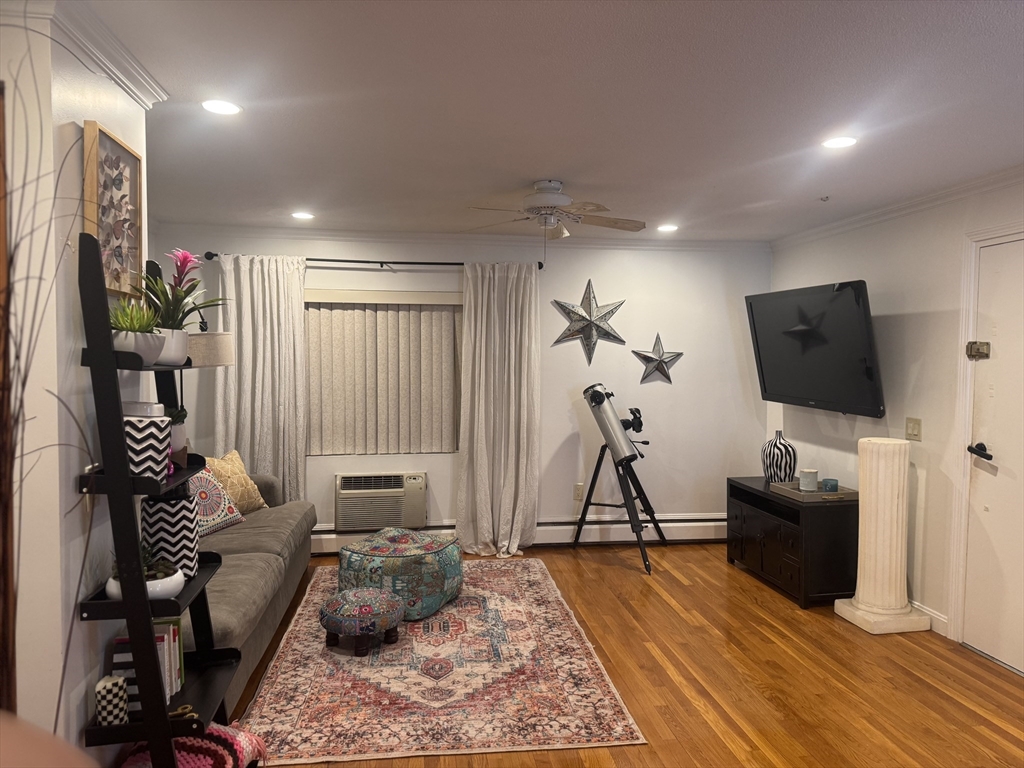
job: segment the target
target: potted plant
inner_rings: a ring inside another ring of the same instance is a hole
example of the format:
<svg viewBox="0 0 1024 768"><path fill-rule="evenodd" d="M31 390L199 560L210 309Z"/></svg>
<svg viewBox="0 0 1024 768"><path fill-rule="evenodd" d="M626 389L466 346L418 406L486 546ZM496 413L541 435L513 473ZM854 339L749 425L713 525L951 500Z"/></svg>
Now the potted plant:
<svg viewBox="0 0 1024 768"><path fill-rule="evenodd" d="M113 346L116 351L134 352L142 357L143 365L153 365L160 355L165 343L165 337L157 331L157 313L151 308L122 298L110 310L110 324L113 331Z"/></svg>
<svg viewBox="0 0 1024 768"><path fill-rule="evenodd" d="M145 277L144 289L135 289L146 298L148 305L158 314L157 326L165 330L168 341L157 363L161 365L181 365L187 360L188 334L185 328L191 315L206 309L222 305L225 300L218 298L199 302L198 297L204 292L199 290L200 280L189 275L200 267L200 261L195 255L180 249L175 249L166 255L174 262L175 271L170 285L158 278L149 275Z"/></svg>
<svg viewBox="0 0 1024 768"><path fill-rule="evenodd" d="M185 576L174 564L164 558L154 559L149 546L144 541L141 545L142 562L145 572L147 595L150 600L167 599L174 597L183 589L185 582ZM107 597L112 600L122 600L122 594L115 560L105 587Z"/></svg>

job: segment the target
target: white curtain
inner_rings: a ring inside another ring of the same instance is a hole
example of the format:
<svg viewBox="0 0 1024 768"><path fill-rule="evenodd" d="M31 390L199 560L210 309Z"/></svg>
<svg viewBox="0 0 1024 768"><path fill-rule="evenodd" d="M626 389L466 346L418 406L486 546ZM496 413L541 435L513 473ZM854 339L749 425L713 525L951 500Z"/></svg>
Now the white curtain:
<svg viewBox="0 0 1024 768"><path fill-rule="evenodd" d="M286 501L304 498L307 427L306 346L304 342L304 258L277 256L222 255L219 260L223 270L223 296L229 301L222 310L223 330L233 332L236 365L215 369L216 414L214 427L215 449L219 456L237 448L249 473L273 474L282 480Z"/></svg>
<svg viewBox="0 0 1024 768"><path fill-rule="evenodd" d="M417 305L310 303L306 305L306 333L309 367L309 455L455 452L457 448L457 418L459 403L459 345L461 341L462 307L454 305Z"/></svg>
<svg viewBox="0 0 1024 768"><path fill-rule="evenodd" d="M467 264L465 273L461 426L456 495L456 531L466 552L484 555L512 556L533 543L536 534L539 463L539 412L538 269L536 264Z"/></svg>

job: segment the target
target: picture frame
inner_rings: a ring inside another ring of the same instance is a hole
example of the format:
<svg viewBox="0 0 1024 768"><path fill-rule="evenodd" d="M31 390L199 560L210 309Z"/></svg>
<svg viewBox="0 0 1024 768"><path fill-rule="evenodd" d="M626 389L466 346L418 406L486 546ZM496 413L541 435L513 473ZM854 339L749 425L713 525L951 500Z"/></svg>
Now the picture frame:
<svg viewBox="0 0 1024 768"><path fill-rule="evenodd" d="M83 124L84 169L83 212L86 232L95 236L99 242L107 294L124 297L139 297L133 288L142 289L144 270L142 255L142 202L141 195L142 157L123 141L95 121L87 120Z"/></svg>

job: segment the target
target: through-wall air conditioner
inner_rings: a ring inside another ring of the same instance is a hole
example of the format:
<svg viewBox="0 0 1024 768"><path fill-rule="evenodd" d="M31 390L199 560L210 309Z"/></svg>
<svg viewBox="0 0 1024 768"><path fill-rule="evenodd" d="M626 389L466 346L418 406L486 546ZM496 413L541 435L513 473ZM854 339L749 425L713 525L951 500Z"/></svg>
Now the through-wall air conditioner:
<svg viewBox="0 0 1024 768"><path fill-rule="evenodd" d="M336 474L335 531L340 532L373 531L390 526L414 529L423 528L426 523L426 473L414 473L384 474Z"/></svg>

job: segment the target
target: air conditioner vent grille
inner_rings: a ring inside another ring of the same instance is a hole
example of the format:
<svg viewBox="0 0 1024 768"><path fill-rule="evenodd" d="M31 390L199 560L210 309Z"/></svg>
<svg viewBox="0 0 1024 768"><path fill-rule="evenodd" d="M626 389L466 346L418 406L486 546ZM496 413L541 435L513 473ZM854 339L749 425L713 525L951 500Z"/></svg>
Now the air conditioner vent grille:
<svg viewBox="0 0 1024 768"><path fill-rule="evenodd" d="M404 477L400 475L375 475L353 476L342 476L340 490L349 491L403 489Z"/></svg>
<svg viewBox="0 0 1024 768"><path fill-rule="evenodd" d="M339 474L335 476L336 485L335 506L335 530L339 532L378 530L385 527L422 528L426 523L426 497L427 479L425 473L405 473L401 474Z"/></svg>

